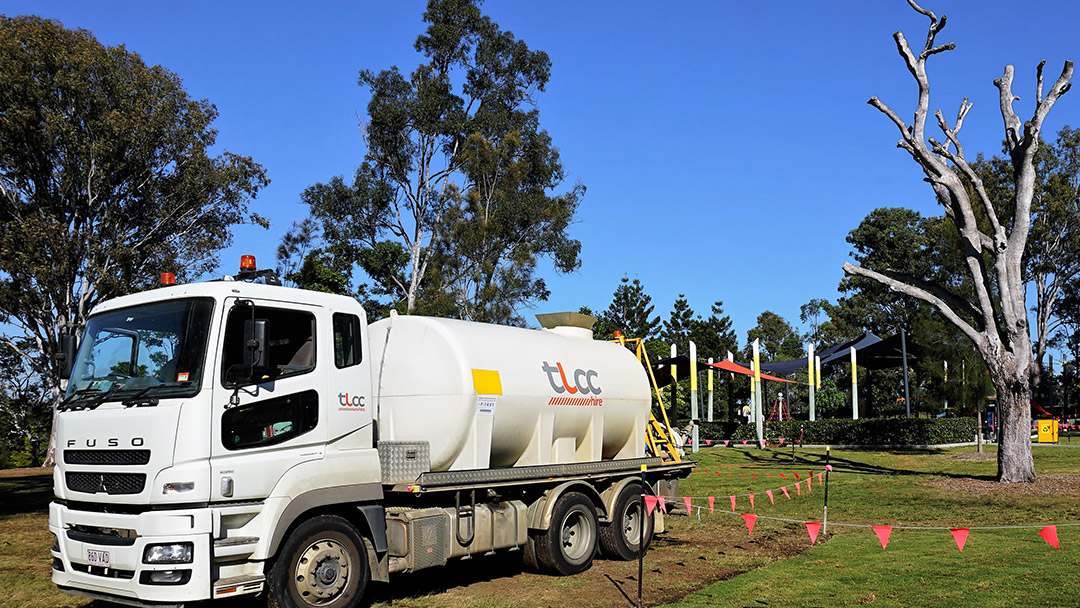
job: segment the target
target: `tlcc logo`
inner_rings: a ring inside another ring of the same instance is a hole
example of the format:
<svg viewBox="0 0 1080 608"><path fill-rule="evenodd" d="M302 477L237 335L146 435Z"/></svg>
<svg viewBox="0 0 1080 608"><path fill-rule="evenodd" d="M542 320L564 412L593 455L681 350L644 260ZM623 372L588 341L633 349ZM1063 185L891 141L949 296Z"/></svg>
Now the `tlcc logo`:
<svg viewBox="0 0 1080 608"><path fill-rule="evenodd" d="M558 394L566 392L570 394L593 395L601 395L601 388L593 382L599 376L595 370L576 369L572 374L573 384L569 382L561 363L557 362L553 368L547 361L543 361L542 370L546 372L552 389ZM558 381L554 374L558 373Z"/></svg>

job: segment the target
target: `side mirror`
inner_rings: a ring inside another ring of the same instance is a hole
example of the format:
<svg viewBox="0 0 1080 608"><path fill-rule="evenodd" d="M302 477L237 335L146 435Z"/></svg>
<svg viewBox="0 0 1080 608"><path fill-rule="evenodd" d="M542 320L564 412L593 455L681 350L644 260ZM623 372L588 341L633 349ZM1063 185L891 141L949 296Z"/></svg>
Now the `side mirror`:
<svg viewBox="0 0 1080 608"><path fill-rule="evenodd" d="M76 352L76 337L72 334L64 332L60 336L60 351L55 355L60 367L59 374L61 379L70 379L74 364Z"/></svg>
<svg viewBox="0 0 1080 608"><path fill-rule="evenodd" d="M244 353L244 366L249 370L250 378L254 378L259 373L269 368L269 355L267 345L267 319L251 319L245 320L244 329L245 346Z"/></svg>

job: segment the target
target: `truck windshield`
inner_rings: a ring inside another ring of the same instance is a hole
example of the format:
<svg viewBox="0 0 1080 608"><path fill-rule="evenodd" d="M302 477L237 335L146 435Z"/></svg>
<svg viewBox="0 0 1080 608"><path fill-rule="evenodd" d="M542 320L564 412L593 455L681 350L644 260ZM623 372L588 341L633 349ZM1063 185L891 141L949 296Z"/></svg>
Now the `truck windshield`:
<svg viewBox="0 0 1080 608"><path fill-rule="evenodd" d="M204 365L207 342L214 302L208 298L192 298L136 306L98 314L89 319L76 359L65 398L61 404L66 408L95 407L106 401L121 401L128 405L154 405L158 398L191 396L199 391Z"/></svg>

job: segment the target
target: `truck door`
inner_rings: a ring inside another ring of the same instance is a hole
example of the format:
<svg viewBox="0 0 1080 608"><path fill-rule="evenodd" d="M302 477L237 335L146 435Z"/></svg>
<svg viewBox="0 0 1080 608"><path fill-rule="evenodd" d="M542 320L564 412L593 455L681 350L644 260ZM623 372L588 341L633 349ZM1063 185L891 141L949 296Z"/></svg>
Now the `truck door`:
<svg viewBox="0 0 1080 608"><path fill-rule="evenodd" d="M261 499L267 497L286 471L302 462L323 459L328 426L325 413L337 397L327 390L328 370L335 366L325 353L333 351L319 342L320 328L330 324L330 317L322 308L300 304L230 298L226 302L217 367L213 407L211 500ZM263 365L249 365L252 336L262 330Z"/></svg>

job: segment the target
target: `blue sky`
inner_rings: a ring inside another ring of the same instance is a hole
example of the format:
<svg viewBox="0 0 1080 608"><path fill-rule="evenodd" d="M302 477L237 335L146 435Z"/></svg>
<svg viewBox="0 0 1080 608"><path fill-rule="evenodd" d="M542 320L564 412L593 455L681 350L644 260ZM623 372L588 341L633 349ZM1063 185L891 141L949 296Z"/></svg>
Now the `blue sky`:
<svg viewBox="0 0 1080 608"><path fill-rule="evenodd" d="M917 166L897 147L895 126L865 102L875 94L910 121L917 92L890 35L901 28L914 47L925 40L927 20L899 0L736 2L488 1L482 9L505 29L551 56L553 67L548 90L537 98L542 123L560 149L570 185L579 180L588 187L572 234L583 243L581 270L565 277L544 271L552 295L536 312L605 308L622 275L640 278L663 317L681 292L699 314L721 299L742 341L760 312L771 309L798 326L799 306L812 298L834 298L849 249L843 238L872 208L903 205L931 215L939 212ZM254 253L263 267L272 265L276 245L291 223L307 215L298 198L303 188L336 175L351 175L365 153L357 123L368 98L356 82L359 69L414 68L421 59L411 46L422 29L423 1L311 3L303 8L285 2L30 2L7 0L0 9L6 15L33 13L89 30L105 45L121 44L181 76L189 93L217 104L220 148L255 158L273 180L252 206L273 221L272 229L237 228L234 246L223 253L223 272L232 270L241 253ZM956 41L958 49L930 59L931 105L952 118L965 95L975 103L960 134L967 152L999 153L1002 130L994 80L1007 64L1016 64L1017 113L1023 118L1032 114L1037 62L1047 59L1047 80L1057 78L1065 59L1080 60L1076 27L1080 6L1066 0L980 1L936 0L925 5L950 20L937 42ZM1072 91L1056 106L1046 127L1050 135L1064 124L1079 124L1080 91Z"/></svg>

